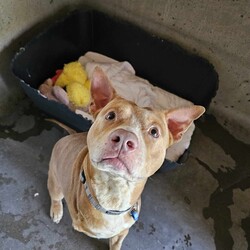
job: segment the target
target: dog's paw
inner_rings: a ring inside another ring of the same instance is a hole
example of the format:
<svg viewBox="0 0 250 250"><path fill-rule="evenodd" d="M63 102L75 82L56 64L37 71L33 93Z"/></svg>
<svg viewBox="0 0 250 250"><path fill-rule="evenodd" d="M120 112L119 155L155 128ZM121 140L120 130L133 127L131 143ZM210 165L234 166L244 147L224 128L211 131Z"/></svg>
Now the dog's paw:
<svg viewBox="0 0 250 250"><path fill-rule="evenodd" d="M81 232L81 229L77 224L73 223L72 225L74 229L75 230L79 232Z"/></svg>
<svg viewBox="0 0 250 250"><path fill-rule="evenodd" d="M53 222L57 223L58 224L62 218L63 216L63 206L61 201L52 201L51 207L50 210L50 217L52 218Z"/></svg>

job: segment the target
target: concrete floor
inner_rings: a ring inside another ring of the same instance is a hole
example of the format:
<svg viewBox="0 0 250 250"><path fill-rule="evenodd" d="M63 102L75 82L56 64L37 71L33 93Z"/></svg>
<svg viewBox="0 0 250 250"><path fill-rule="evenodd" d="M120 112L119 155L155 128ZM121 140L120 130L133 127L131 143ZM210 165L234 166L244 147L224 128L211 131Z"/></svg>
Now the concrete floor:
<svg viewBox="0 0 250 250"><path fill-rule="evenodd" d="M175 250L179 249L196 250L230 249L239 250L250 249L250 146L238 141L220 126L212 116L208 116L199 121L190 148L191 154L187 163L183 167L163 173L157 173L148 181L142 197L143 206L139 221L131 228L130 232L123 245L123 249L168 249ZM56 141L66 133L45 121L43 115L26 98L13 114L0 122L0 218L0 249L45 249L75 249L108 249L107 240L95 240L73 230L71 226L71 221L66 206L64 217L59 225L53 223L49 217L49 198L46 185L47 178L48 164L52 148Z"/></svg>

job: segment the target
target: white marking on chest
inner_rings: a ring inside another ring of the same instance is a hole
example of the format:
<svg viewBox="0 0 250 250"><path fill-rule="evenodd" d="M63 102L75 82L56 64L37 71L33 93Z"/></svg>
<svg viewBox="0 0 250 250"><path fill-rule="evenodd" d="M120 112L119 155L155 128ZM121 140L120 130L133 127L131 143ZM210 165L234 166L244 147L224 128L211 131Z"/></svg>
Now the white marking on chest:
<svg viewBox="0 0 250 250"><path fill-rule="evenodd" d="M110 174L105 172L100 171L94 178L91 184L94 192L99 203L102 206L107 210L125 210L134 204L130 204L131 196L131 194L135 186L123 178L119 177L110 176Z"/></svg>

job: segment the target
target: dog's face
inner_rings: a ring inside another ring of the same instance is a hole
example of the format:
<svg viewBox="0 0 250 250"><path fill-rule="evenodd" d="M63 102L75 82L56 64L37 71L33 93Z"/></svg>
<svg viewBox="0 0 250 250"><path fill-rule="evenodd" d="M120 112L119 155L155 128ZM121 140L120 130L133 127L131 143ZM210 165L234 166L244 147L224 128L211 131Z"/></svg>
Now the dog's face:
<svg viewBox="0 0 250 250"><path fill-rule="evenodd" d="M116 95L107 78L99 68L94 71L92 82L92 94L93 102L91 108L91 112L95 115L95 120L88 133L87 141L91 163L97 169L108 172L113 175L122 177L130 181L135 181L147 178L157 171L164 161L166 150L173 142L181 139L182 134L190 125L194 119L199 117L204 112L204 108L199 106L194 106L195 108L189 108L170 111L158 111L139 107L135 104Z"/></svg>
<svg viewBox="0 0 250 250"><path fill-rule="evenodd" d="M109 102L98 114L94 123L88 133L88 148L93 166L104 171L108 171L114 175L118 175L130 180L145 178L153 174L162 164L164 160L166 149L169 143L169 134L166 121L163 112L159 112L139 107L133 103L118 97Z"/></svg>

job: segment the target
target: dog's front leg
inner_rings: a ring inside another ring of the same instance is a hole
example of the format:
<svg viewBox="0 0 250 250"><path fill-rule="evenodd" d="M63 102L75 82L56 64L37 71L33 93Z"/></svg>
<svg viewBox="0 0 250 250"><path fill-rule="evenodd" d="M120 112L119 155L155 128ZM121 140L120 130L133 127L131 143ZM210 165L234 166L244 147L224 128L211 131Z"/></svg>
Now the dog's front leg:
<svg viewBox="0 0 250 250"><path fill-rule="evenodd" d="M122 245L123 241L127 235L129 231L129 229L127 229L123 231L119 234L109 239L109 244L110 250L120 250Z"/></svg>
<svg viewBox="0 0 250 250"><path fill-rule="evenodd" d="M54 171L49 170L48 176L48 180L47 184L49 193L50 194L51 202L50 212L50 216L55 223L59 223L63 215L63 209L62 200L64 197L60 184L58 183L54 173L52 172Z"/></svg>

